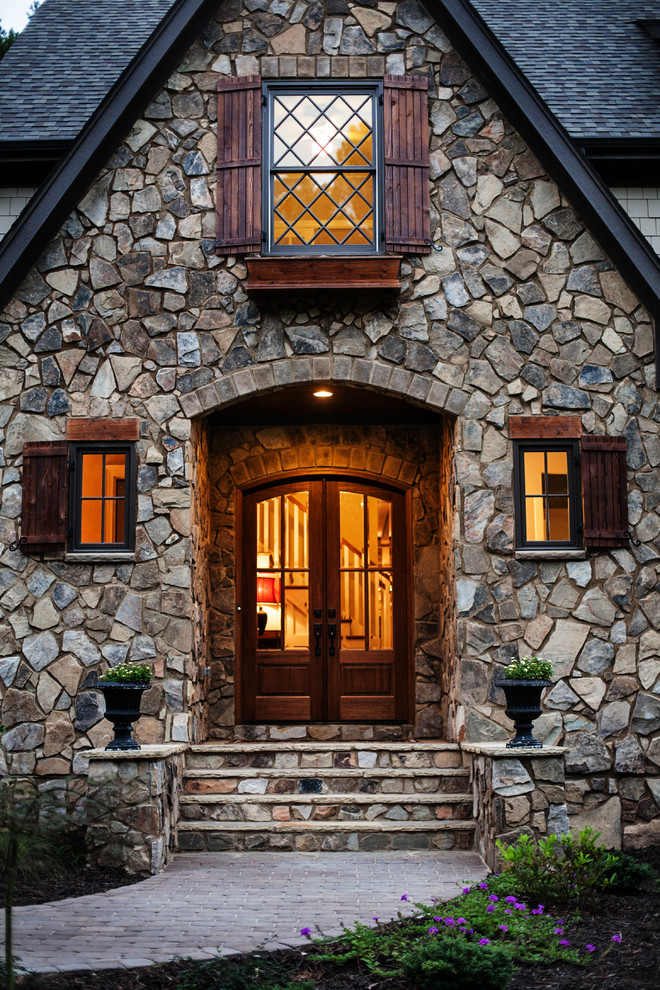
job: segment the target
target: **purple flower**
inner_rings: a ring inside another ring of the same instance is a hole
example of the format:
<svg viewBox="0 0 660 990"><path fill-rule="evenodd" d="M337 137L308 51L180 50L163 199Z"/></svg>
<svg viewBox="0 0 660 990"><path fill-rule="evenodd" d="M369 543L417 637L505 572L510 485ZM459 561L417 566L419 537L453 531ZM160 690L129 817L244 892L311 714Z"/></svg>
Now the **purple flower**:
<svg viewBox="0 0 660 990"><path fill-rule="evenodd" d="M311 929L307 927L300 929L300 935L306 937L310 937L312 933L311 934Z"/></svg>
<svg viewBox="0 0 660 990"><path fill-rule="evenodd" d="M408 902L408 897L405 893L404 895L402 895L400 899L401 901Z"/></svg>
<svg viewBox="0 0 660 990"><path fill-rule="evenodd" d="M479 889L486 890L488 889L488 887L487 883L483 882L482 882L478 884Z"/></svg>
<svg viewBox="0 0 660 990"><path fill-rule="evenodd" d="M512 914L512 910L510 909L505 909L504 913L508 914L506 915L510 915Z"/></svg>
<svg viewBox="0 0 660 990"><path fill-rule="evenodd" d="M449 917L448 917L443 920L445 921L444 922L445 926L450 927L454 926L455 922L453 918Z"/></svg>
<svg viewBox="0 0 660 990"><path fill-rule="evenodd" d="M508 927L505 925L500 925L498 929L505 932L508 931Z"/></svg>
<svg viewBox="0 0 660 990"><path fill-rule="evenodd" d="M559 927L555 929L554 930L554 934L561 935L563 934L563 928L559 928Z"/></svg>
<svg viewBox="0 0 660 990"><path fill-rule="evenodd" d="M563 939L559 941L559 945L562 946L568 947L570 946L570 942L567 940Z"/></svg>
<svg viewBox="0 0 660 990"><path fill-rule="evenodd" d="M490 944L490 940L487 938L483 938L479 940L479 944L482 945L486 945Z"/></svg>
<svg viewBox="0 0 660 990"><path fill-rule="evenodd" d="M428 933L431 934L437 934L439 930L437 927L431 927L428 929Z"/></svg>
<svg viewBox="0 0 660 990"><path fill-rule="evenodd" d="M373 921L378 922L379 919L378 916L375 916L371 918Z"/></svg>
<svg viewBox="0 0 660 990"><path fill-rule="evenodd" d="M495 906L491 904L486 908L487 913L493 913L495 909Z"/></svg>
<svg viewBox="0 0 660 990"><path fill-rule="evenodd" d="M621 935L620 934L616 934L612 936L612 942L617 943L621 943L622 939Z"/></svg>
<svg viewBox="0 0 660 990"><path fill-rule="evenodd" d="M471 891L471 887L465 887L464 889L463 887L462 893L465 894L469 893Z"/></svg>
<svg viewBox="0 0 660 990"><path fill-rule="evenodd" d="M523 902L519 902L513 905L516 910L526 910L526 906Z"/></svg>
<svg viewBox="0 0 660 990"><path fill-rule="evenodd" d="M499 899L497 895L493 894L492 894L490 895L489 896L489 900L491 900L493 902L497 902Z"/></svg>
<svg viewBox="0 0 660 990"><path fill-rule="evenodd" d="M596 950L596 946L589 944L585 944L585 948L588 952L592 952Z"/></svg>
<svg viewBox="0 0 660 990"><path fill-rule="evenodd" d="M455 920L458 925L462 925L467 924L467 920L465 918L459 917L459 918Z"/></svg>
<svg viewBox="0 0 660 990"><path fill-rule="evenodd" d="M513 904L517 903L518 899L514 896L511 895L506 897L506 900L505 898L506 903Z"/></svg>

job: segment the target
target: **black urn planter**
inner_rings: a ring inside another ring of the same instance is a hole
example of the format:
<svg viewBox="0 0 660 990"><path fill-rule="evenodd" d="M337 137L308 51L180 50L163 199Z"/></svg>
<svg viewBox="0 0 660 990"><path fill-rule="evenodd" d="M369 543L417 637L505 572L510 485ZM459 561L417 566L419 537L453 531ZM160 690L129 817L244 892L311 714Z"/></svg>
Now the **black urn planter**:
<svg viewBox="0 0 660 990"><path fill-rule="evenodd" d="M505 693L507 705L505 713L514 723L515 737L506 744L507 748L542 748L543 744L534 738L532 733L533 721L541 715L540 701L542 692L552 682L545 680L527 680L505 679L499 683Z"/></svg>
<svg viewBox="0 0 660 990"><path fill-rule="evenodd" d="M113 740L106 746L106 750L140 750L140 746L132 737L132 725L140 716L141 694L150 686L146 684L137 684L118 682L99 682L98 686L104 695L106 708L105 717L113 723L115 734Z"/></svg>

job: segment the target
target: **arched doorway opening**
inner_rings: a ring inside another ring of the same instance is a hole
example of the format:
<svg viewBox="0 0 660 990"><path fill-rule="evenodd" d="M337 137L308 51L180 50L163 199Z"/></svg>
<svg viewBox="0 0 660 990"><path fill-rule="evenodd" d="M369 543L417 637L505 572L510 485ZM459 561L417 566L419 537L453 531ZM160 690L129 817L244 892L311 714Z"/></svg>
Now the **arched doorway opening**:
<svg viewBox="0 0 660 990"><path fill-rule="evenodd" d="M218 410L196 423L194 580L197 630L195 648L202 677L195 687L201 740L270 739L277 724L294 739L452 737L450 723L456 650L456 614L453 563L453 418L387 393L332 383L334 403L314 404L311 383L266 393ZM258 533L258 504L278 506L279 552L285 544L285 500L298 492L308 500L291 500L291 513L309 521L307 566L290 566ZM376 531L389 525L386 516L399 520L393 538L402 542L388 565L383 545L369 563L369 511ZM341 500L356 507L361 499L364 554L345 527L357 529L356 516L342 528ZM260 636L257 613L262 608L271 617ZM291 617L287 643L287 594L299 625ZM384 608L391 593L392 626ZM384 607L379 614L373 603L380 595Z"/></svg>

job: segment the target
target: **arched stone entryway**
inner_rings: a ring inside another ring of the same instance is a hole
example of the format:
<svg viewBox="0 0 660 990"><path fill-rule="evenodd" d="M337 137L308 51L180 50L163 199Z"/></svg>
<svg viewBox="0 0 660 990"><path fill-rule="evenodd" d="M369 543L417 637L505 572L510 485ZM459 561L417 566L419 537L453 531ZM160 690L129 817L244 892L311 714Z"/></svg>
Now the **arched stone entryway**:
<svg viewBox="0 0 660 990"><path fill-rule="evenodd" d="M238 373L191 394L210 403L209 389L227 396L198 414L194 429L193 483L195 492L194 575L196 661L200 676L192 683L201 739L263 738L262 728L237 724L235 701L236 671L242 660L236 653L236 606L237 544L236 509L238 491L263 481L323 474L362 475L411 490L411 663L414 701L405 735L451 738L456 624L453 566L453 418L442 414L451 393L442 385L435 392L436 404L406 398L400 389L361 384L362 411L342 422L325 422L321 412L316 422L301 421L300 395L312 388L304 383L314 361L286 361L295 384L257 388L255 369L249 369L249 381ZM318 378L345 396L358 395L355 383L333 380L327 373L332 360L324 359L317 368ZM338 738L342 726L314 726L313 738ZM272 398L276 391L279 421L274 420ZM438 384L422 378L427 395ZM366 364L372 372L380 366L350 361L350 369ZM384 725L379 729L383 738L396 728ZM421 376L407 374L407 388Z"/></svg>

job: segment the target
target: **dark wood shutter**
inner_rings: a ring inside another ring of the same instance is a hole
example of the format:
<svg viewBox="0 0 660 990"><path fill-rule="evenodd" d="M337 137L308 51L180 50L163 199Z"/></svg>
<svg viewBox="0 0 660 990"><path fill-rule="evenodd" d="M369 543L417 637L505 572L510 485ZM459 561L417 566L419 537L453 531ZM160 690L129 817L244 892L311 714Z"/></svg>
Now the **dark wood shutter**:
<svg viewBox="0 0 660 990"><path fill-rule="evenodd" d="M21 534L22 540L21 547L26 552L38 552L64 550L66 545L67 485L67 454L68 446L66 441L26 442L23 448L23 492Z"/></svg>
<svg viewBox="0 0 660 990"><path fill-rule="evenodd" d="M430 228L428 93L428 78L421 76L389 76L384 76L384 161L385 251L424 254L431 252Z"/></svg>
<svg viewBox="0 0 660 990"><path fill-rule="evenodd" d="M218 84L218 123L217 198L218 229L216 247L217 254L240 254L256 252L261 249L261 133L262 127L261 102L261 76L248 76L233 78L222 78Z"/></svg>
<svg viewBox="0 0 660 990"><path fill-rule="evenodd" d="M629 541L627 495L626 439L621 437L601 436L583 436L581 441L585 547L604 547L627 546Z"/></svg>

